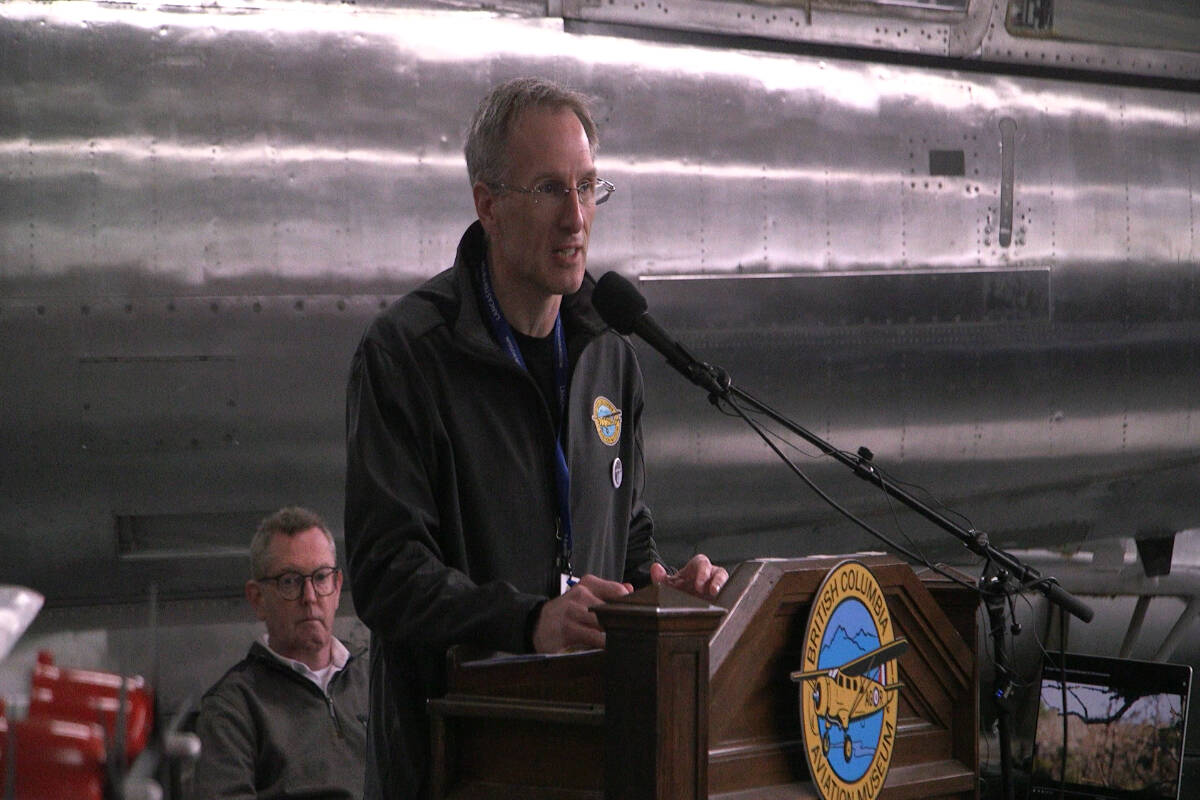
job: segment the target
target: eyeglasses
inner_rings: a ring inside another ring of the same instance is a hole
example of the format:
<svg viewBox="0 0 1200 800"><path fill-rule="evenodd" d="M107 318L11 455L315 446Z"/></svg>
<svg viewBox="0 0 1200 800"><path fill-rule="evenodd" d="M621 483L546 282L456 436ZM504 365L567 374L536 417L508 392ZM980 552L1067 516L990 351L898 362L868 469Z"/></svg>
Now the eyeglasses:
<svg viewBox="0 0 1200 800"><path fill-rule="evenodd" d="M307 575L292 571L281 573L279 575L255 579L259 582L274 582L279 593L285 600L296 600L303 594L305 580L311 580L315 594L319 596L327 596L332 594L336 587L335 577L341 570L337 567L323 567Z"/></svg>
<svg viewBox="0 0 1200 800"><path fill-rule="evenodd" d="M559 208L572 191L576 192L580 205L587 206L598 206L607 201L616 188L611 182L601 179L585 179L572 188L558 180L547 180L537 183L530 189L498 182L489 185L505 190L530 195L535 205Z"/></svg>

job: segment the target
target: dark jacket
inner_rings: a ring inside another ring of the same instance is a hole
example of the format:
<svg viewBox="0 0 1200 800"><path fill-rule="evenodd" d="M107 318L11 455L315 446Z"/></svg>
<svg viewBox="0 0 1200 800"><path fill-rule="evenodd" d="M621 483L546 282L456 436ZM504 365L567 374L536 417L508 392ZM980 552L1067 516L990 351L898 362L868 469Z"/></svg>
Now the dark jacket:
<svg viewBox="0 0 1200 800"><path fill-rule="evenodd" d="M450 645L465 643L508 652L524 652L531 609L558 592L555 483L552 457L555 432L551 416L533 378L498 347L479 309L476 280L485 245L481 226L476 222L463 236L454 265L383 312L367 329L352 362L347 409L348 455L345 528L351 584L357 613L372 631L372 708L366 797L415 798L427 791L428 727L424 700L442 692L444 653ZM656 554L650 514L643 503L642 376L630 342L605 327L588 302L593 283L588 277L581 291L564 299L561 312L572 366L563 445L570 470L575 572L645 585ZM600 434L614 440L605 404L620 410L619 438L607 445ZM614 479L614 461L620 458L620 479Z"/></svg>
<svg viewBox="0 0 1200 800"><path fill-rule="evenodd" d="M330 680L327 696L317 685L279 661L259 642L253 643L247 656L224 675L202 698L196 729L202 745L202 754L196 766L190 796L195 800L262 799L356 800L362 796L367 729L368 673L365 648L351 652L347 665Z"/></svg>

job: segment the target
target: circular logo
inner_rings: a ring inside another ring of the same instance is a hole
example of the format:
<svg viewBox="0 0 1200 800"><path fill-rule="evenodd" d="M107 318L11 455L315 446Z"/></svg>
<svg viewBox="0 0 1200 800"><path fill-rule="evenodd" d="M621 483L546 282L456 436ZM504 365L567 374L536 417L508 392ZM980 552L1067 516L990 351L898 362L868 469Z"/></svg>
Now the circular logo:
<svg viewBox="0 0 1200 800"><path fill-rule="evenodd" d="M814 786L824 800L874 800L882 789L895 741L899 684L896 660L908 647L906 639L895 639L883 591L869 570L857 561L845 561L829 572L815 595L806 629L802 667L790 676L799 684L799 701L806 756Z"/></svg>
<svg viewBox="0 0 1200 800"><path fill-rule="evenodd" d="M606 445L611 446L616 444L620 440L622 412L609 400L602 396L597 396L593 403L593 413L591 418L601 441Z"/></svg>

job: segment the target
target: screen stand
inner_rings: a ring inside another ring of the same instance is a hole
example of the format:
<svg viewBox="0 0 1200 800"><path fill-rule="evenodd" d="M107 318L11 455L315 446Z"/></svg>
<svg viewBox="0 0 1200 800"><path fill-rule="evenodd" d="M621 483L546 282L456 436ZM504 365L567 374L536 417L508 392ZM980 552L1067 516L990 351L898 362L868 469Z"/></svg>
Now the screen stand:
<svg viewBox="0 0 1200 800"><path fill-rule="evenodd" d="M993 682L993 695L996 711L1000 753L1001 783L1001 800L1014 800L1014 786L1012 772L1012 747L1010 691L1011 687L1011 675L1005 649L1006 607L1006 595L1004 588L1007 577L1003 573L982 579L981 588L988 614L989 630L993 640L994 667ZM1014 620L1013 631L1014 635L1019 631Z"/></svg>

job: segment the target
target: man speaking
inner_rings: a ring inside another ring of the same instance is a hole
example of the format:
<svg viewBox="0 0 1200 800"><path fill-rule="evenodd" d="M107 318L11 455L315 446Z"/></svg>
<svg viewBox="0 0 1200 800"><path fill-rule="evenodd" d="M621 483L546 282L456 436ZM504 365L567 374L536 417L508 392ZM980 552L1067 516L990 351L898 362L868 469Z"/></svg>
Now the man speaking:
<svg viewBox="0 0 1200 800"><path fill-rule="evenodd" d="M616 188L595 170L596 130L585 97L542 79L520 79L498 86L483 100L470 126L465 153L478 221L465 230L453 265L379 315L367 329L352 362L347 407L348 466L345 528L352 590L357 612L373 633L366 798L414 798L427 794L429 744L425 700L442 692L444 651L462 642L510 653L603 647L603 632L590 608L655 580L704 597L714 597L728 575L701 554L673 575L657 554L649 511L643 501L642 378L630 342L605 326L589 303L593 282L585 270L592 221Z"/></svg>

